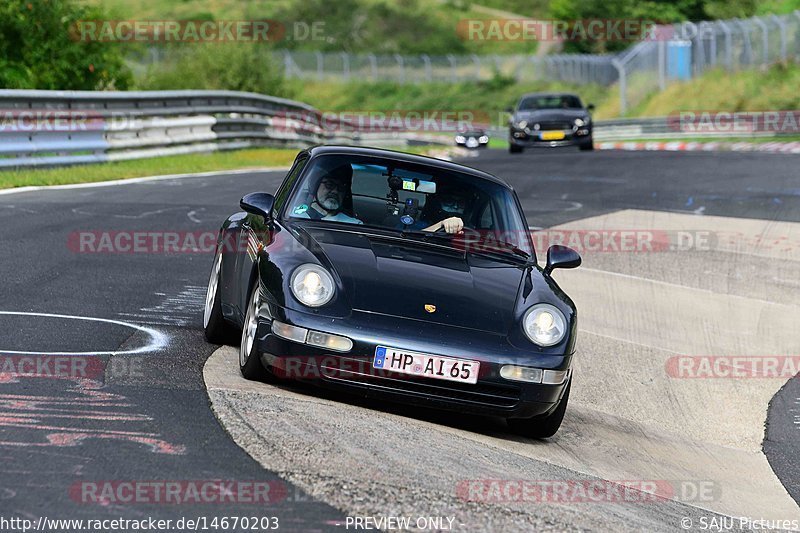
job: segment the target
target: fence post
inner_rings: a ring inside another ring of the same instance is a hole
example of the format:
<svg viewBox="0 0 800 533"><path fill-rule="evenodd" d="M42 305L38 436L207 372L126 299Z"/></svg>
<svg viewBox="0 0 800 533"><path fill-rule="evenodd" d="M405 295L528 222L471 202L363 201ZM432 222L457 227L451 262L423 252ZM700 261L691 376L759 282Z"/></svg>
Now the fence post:
<svg viewBox="0 0 800 533"><path fill-rule="evenodd" d="M779 28L780 38L780 57L781 61L786 61L788 53L787 52L787 32L786 23L784 19L773 14L771 18Z"/></svg>
<svg viewBox="0 0 800 533"><path fill-rule="evenodd" d="M429 56L426 54L422 54L421 57L424 63L425 67L426 82L432 82L432 75L431 62Z"/></svg>
<svg viewBox="0 0 800 533"><path fill-rule="evenodd" d="M733 19L733 21L740 29L742 33L744 45L744 53L746 60L746 64L750 65L753 61L752 56L752 48L750 36L749 29L743 21L739 19Z"/></svg>
<svg viewBox="0 0 800 533"><path fill-rule="evenodd" d="M798 33L796 31L795 36L795 42L798 43L798 50L795 51L795 58L799 56L800 56L800 37L798 37ZM792 13L798 21L798 24L800 24L800 10L796 10Z"/></svg>
<svg viewBox="0 0 800 533"><path fill-rule="evenodd" d="M370 64L372 78L375 82L378 80L377 61L375 55L371 53L367 54L368 60Z"/></svg>
<svg viewBox="0 0 800 533"><path fill-rule="evenodd" d="M657 42L658 50L658 81L660 90L665 90L666 86L666 42L662 39Z"/></svg>
<svg viewBox="0 0 800 533"><path fill-rule="evenodd" d="M617 69L619 82L620 100L620 115L624 116L627 110L626 91L626 74L624 65L618 58L612 58L612 65Z"/></svg>
<svg viewBox="0 0 800 533"><path fill-rule="evenodd" d="M481 62L479 57L475 54L471 54L471 57L475 65L476 69L476 79L479 80L481 79Z"/></svg>
<svg viewBox="0 0 800 533"><path fill-rule="evenodd" d="M759 26L762 32L763 61L763 64L766 65L769 63L769 31L765 22L757 17L755 17L752 19L755 24Z"/></svg>
<svg viewBox="0 0 800 533"><path fill-rule="evenodd" d="M289 50L284 50L283 53L284 71L284 75L287 79L291 77L291 58Z"/></svg>
<svg viewBox="0 0 800 533"><path fill-rule="evenodd" d="M731 31L729 27L725 22L720 20L717 23L723 31L725 36L725 59L728 70L733 70L732 42L732 38Z"/></svg>
<svg viewBox="0 0 800 533"><path fill-rule="evenodd" d="M400 70L399 73L399 81L401 84L405 83L405 70L404 61L403 57L399 54L393 54Z"/></svg>
<svg viewBox="0 0 800 533"><path fill-rule="evenodd" d="M343 73L345 80L350 80L350 60L348 52L342 52L343 69Z"/></svg>
<svg viewBox="0 0 800 533"><path fill-rule="evenodd" d="M451 82L457 82L458 78L457 64L455 58L452 54L449 54L446 56L450 64L451 68Z"/></svg>
<svg viewBox="0 0 800 533"><path fill-rule="evenodd" d="M315 53L317 64L317 78L320 80L324 79L323 78L323 56L321 52L319 51L315 51Z"/></svg>

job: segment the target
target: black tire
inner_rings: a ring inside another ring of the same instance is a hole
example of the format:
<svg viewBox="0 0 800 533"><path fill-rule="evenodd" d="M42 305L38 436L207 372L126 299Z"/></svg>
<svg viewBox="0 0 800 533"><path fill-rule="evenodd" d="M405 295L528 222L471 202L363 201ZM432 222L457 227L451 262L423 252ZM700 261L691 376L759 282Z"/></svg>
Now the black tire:
<svg viewBox="0 0 800 533"><path fill-rule="evenodd" d="M244 319L240 341L239 354L239 361L240 371L243 377L249 380L262 381L269 381L270 375L261 362L258 347L256 335L258 320L257 312L259 293L259 284L257 279L248 300L247 312Z"/></svg>
<svg viewBox="0 0 800 533"><path fill-rule="evenodd" d="M506 419L509 427L513 433L527 437L540 439L552 437L559 429L562 423L566 410L569 398L572 380L570 379L562 398L555 410L550 414L543 417L536 417L528 419Z"/></svg>
<svg viewBox="0 0 800 533"><path fill-rule="evenodd" d="M523 147L521 147L510 142L509 147L509 153L519 153L523 152Z"/></svg>
<svg viewBox="0 0 800 533"><path fill-rule="evenodd" d="M579 149L582 151L590 151L594 150L594 146L592 141L589 142L584 144L579 145Z"/></svg>
<svg viewBox="0 0 800 533"><path fill-rule="evenodd" d="M207 341L214 344L230 344L236 337L235 332L235 328L228 323L222 315L221 306L221 274L222 256L221 252L217 250L209 279L204 312L204 334Z"/></svg>

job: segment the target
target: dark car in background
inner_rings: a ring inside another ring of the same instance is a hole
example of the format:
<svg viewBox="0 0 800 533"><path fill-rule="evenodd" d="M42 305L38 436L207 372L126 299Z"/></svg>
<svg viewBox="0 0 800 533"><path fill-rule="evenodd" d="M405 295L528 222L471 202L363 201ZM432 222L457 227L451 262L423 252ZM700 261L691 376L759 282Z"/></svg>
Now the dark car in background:
<svg viewBox="0 0 800 533"><path fill-rule="evenodd" d="M455 142L457 146L464 147L468 149L487 148L489 141L489 135L484 129L473 129L470 130L459 132L455 135Z"/></svg>
<svg viewBox="0 0 800 533"><path fill-rule="evenodd" d="M241 199L242 210L224 221L210 278L204 316L205 335L210 342L224 343L232 332L240 335L240 370L247 379L304 378L324 386L341 388L374 398L378 406L385 400L505 418L514 432L539 438L553 435L561 424L569 397L576 330L576 308L550 275L554 268L574 268L580 264L580 255L564 246L549 247L546 268L538 266L526 219L515 192L505 182L485 172L437 159L383 150L349 147L321 146L302 151L276 194L252 193ZM445 231L436 221L444 217L459 217L462 227ZM315 210L326 204L325 216Z"/></svg>
<svg viewBox="0 0 800 533"><path fill-rule="evenodd" d="M522 96L514 109L507 110L511 115L509 123L509 153L520 153L526 148L551 148L569 146L578 146L580 150L593 150L591 110L595 109L593 105L585 106L577 95L565 93L530 93Z"/></svg>

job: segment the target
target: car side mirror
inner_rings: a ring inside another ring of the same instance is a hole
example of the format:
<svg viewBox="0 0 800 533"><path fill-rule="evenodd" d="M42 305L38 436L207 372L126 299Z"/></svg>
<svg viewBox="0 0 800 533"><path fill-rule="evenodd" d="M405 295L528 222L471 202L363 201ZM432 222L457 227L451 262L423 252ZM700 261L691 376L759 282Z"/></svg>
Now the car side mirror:
<svg viewBox="0 0 800 533"><path fill-rule="evenodd" d="M546 266L544 270L545 274L550 275L553 269L562 268L568 269L575 268L581 265L582 259L578 252L566 246L560 245L553 245L548 248Z"/></svg>
<svg viewBox="0 0 800 533"><path fill-rule="evenodd" d="M267 223L273 218L271 213L274 205L274 197L272 194L261 192L256 192L245 195L240 201L240 207L247 212L253 214L262 216Z"/></svg>
<svg viewBox="0 0 800 533"><path fill-rule="evenodd" d="M587 105L586 109L590 111L594 111L595 109L595 105L591 103Z"/></svg>

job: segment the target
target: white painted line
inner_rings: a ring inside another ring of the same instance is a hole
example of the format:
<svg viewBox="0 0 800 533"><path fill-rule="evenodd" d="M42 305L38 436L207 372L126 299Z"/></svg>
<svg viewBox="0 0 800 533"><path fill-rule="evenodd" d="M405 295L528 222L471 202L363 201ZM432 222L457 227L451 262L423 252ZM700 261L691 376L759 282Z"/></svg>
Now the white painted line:
<svg viewBox="0 0 800 533"><path fill-rule="evenodd" d="M58 314L27 312L0 311L0 315L27 316L34 316L50 318L90 321L113 324L137 330L143 332L149 336L149 342L143 346L131 350L117 351L64 352L30 351L25 351L7 350L0 348L0 353L7 354L44 355L81 356L114 355L130 355L155 351L163 348L168 344L166 335L154 329L130 323L117 320L92 317Z"/></svg>
<svg viewBox="0 0 800 533"><path fill-rule="evenodd" d="M258 172L264 172L287 171L291 167L260 167L248 169L241 169L167 175L159 175L97 182L59 185L39 186L30 186L5 189L0 189L0 195L7 195L16 193L29 192L43 190L62 190L116 186L156 181L201 177L215 177L227 175L234 175Z"/></svg>

